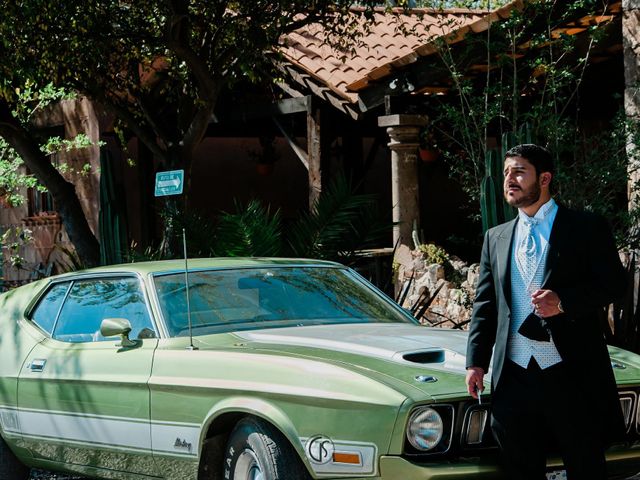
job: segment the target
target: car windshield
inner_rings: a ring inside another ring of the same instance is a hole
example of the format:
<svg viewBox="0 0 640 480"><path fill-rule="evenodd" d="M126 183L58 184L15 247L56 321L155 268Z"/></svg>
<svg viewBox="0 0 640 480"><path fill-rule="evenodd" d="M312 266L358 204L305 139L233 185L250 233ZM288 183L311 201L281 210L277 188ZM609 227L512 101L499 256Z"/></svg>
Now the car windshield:
<svg viewBox="0 0 640 480"><path fill-rule="evenodd" d="M198 335L252 329L329 324L358 323L412 323L412 318L390 301L386 299L347 269L324 267L274 267L270 268L249 268L243 269L198 271L189 273L189 294L193 335ZM187 303L184 272L155 276L154 280L157 294L169 335L173 337L188 335Z"/></svg>

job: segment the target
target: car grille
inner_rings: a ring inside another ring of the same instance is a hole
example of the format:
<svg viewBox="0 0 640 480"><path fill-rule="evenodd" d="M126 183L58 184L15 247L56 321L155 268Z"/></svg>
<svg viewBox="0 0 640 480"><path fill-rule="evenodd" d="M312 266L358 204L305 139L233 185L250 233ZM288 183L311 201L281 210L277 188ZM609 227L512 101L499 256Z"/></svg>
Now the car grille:
<svg viewBox="0 0 640 480"><path fill-rule="evenodd" d="M446 450L448 455L455 454L461 455L493 450L497 448L490 426L491 409L489 396L483 396L483 402L480 406L476 401L463 401L455 405L454 422L455 426L451 436L449 446ZM640 402L639 397L640 387L627 387L619 391L619 397L625 423L627 435L631 437L637 437L640 432ZM428 455L418 453L405 447L405 453L411 457ZM427 456L432 456L438 453L437 449Z"/></svg>
<svg viewBox="0 0 640 480"><path fill-rule="evenodd" d="M632 391L619 391L619 397L624 419L626 432L629 433L631 429L634 419L638 417L636 413L637 407L637 396L636 392Z"/></svg>

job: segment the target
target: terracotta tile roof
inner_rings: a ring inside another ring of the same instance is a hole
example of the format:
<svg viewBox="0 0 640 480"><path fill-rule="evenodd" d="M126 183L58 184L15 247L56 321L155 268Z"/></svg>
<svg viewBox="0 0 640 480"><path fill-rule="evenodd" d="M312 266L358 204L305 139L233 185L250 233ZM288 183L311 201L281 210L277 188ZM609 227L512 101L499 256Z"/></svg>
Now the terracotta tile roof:
<svg viewBox="0 0 640 480"><path fill-rule="evenodd" d="M438 38L460 32L453 36L463 38L466 31L486 31L489 15L492 21L507 16L513 4L509 5L490 15L485 11L460 9L442 10L422 9L409 12L399 9L390 12L376 11L366 31L363 10L356 8L352 9L352 22L356 22L360 30L366 32L354 46L352 52L341 52L327 46L325 30L318 24L310 25L290 34L286 39L282 52L290 64L310 76L348 102L355 103L358 98L357 92L368 85L369 81L379 79L391 73L394 69L413 62L421 56L431 54L435 51L429 44ZM452 37L453 41L459 40Z"/></svg>
<svg viewBox="0 0 640 480"><path fill-rule="evenodd" d="M380 98L375 86L390 89L392 84L386 85L380 80L415 62L420 58L437 52L435 40L443 40L450 44L462 41L467 35L486 31L491 24L509 17L514 10L522 10L528 0L512 0L511 2L491 12L475 10L459 9L439 10L425 9L406 11L399 8L391 11L377 10L369 21L364 18L364 9L352 8L350 21L364 34L348 53L337 51L327 45L325 29L318 25L307 26L289 35L286 39L282 52L286 60L281 68L293 83L290 87L285 83L281 84L284 90L294 96L304 95L309 92L324 99L337 108L357 119L365 111L379 104ZM557 38L562 34L575 35L590 27L608 23L621 14L622 0L612 0L600 14L588 15L557 26L551 34ZM413 93L439 94L448 91L445 87L425 84ZM529 41L517 46L524 51L529 48ZM470 68L482 71L481 63ZM303 86L303 91L298 90L296 85ZM623 48L619 45L610 48Z"/></svg>

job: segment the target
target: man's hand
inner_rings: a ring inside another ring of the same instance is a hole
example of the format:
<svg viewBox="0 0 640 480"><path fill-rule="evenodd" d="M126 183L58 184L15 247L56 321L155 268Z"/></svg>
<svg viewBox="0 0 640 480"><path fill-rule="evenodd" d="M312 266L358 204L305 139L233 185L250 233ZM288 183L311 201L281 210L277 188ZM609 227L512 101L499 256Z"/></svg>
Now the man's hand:
<svg viewBox="0 0 640 480"><path fill-rule="evenodd" d="M478 399L477 391L484 391L483 379L485 372L483 368L477 367L467 367L466 382L468 392L474 399Z"/></svg>
<svg viewBox="0 0 640 480"><path fill-rule="evenodd" d="M547 290L539 289L534 292L531 297L535 313L539 316L544 318L553 316L562 313L559 309L560 299L556 293L551 290Z"/></svg>

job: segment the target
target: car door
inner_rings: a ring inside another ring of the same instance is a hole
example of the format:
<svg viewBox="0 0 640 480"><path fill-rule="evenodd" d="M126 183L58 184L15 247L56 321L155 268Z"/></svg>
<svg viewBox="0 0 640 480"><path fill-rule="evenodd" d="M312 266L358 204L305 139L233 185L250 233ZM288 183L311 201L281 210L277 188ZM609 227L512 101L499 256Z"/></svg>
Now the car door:
<svg viewBox="0 0 640 480"><path fill-rule="evenodd" d="M51 334L33 349L18 379L19 421L23 440L35 457L52 461L152 475L156 474L151 452L148 381L157 340L142 282L137 276L108 276L100 278L80 278L67 282L66 287L54 284L35 309L31 319ZM100 333L100 324L104 318L126 318L132 325L130 338L136 342L134 346L122 347L118 337L104 338ZM39 312L52 310L46 304L49 292L58 294L65 289L65 297L54 319Z"/></svg>

